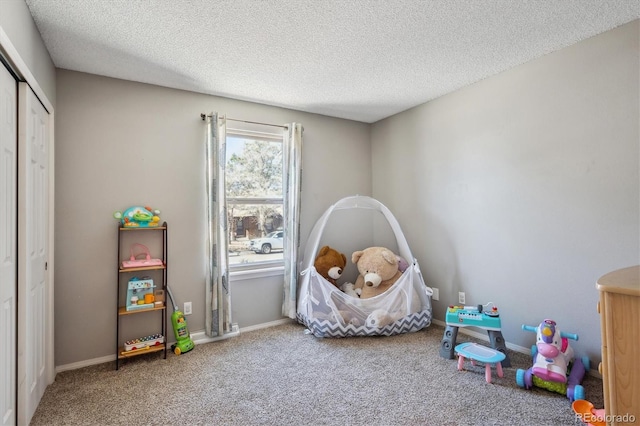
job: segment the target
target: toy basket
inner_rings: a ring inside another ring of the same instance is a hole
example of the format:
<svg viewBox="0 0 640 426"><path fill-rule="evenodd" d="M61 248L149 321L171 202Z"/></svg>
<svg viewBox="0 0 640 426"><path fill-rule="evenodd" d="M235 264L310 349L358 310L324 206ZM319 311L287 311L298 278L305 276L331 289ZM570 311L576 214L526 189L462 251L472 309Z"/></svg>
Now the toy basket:
<svg viewBox="0 0 640 426"><path fill-rule="evenodd" d="M297 320L304 325L317 337L333 337L391 335L417 331L430 325L432 317L431 296L433 292L425 284L417 262L413 257L406 240L397 221L386 206L372 198L364 196L353 196L341 199L326 210L312 229L306 248L299 284ZM361 299L347 295L330 283L315 270L314 263L322 235L329 218L334 211L342 209L365 209L378 211L386 218L396 238L399 255L410 261L410 266L393 286L384 293L371 298ZM384 312L388 319L383 327L372 325L369 319L378 312Z"/></svg>

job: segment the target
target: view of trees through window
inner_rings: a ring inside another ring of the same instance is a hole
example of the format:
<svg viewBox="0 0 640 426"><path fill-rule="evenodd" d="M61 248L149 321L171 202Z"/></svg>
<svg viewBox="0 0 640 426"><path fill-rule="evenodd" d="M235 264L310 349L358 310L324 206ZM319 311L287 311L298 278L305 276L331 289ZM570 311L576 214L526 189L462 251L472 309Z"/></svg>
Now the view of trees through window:
<svg viewBox="0 0 640 426"><path fill-rule="evenodd" d="M278 262L283 260L283 164L282 139L281 135L235 134L228 130L226 142L226 186L229 238L229 265L244 265L259 262Z"/></svg>

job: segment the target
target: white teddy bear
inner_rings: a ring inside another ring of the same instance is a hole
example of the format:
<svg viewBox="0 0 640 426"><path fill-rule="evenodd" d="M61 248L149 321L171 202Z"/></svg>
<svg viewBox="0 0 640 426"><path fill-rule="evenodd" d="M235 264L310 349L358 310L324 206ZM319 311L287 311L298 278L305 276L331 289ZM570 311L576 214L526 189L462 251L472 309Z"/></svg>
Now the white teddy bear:
<svg viewBox="0 0 640 426"><path fill-rule="evenodd" d="M356 289L355 288L355 284L350 282L345 282L340 286L340 290L344 292L344 293L353 297L359 298L362 290L360 288Z"/></svg>
<svg viewBox="0 0 640 426"><path fill-rule="evenodd" d="M394 322L403 316L398 316L397 318L384 309L376 309L367 317L366 324L367 327L376 328L381 328L386 326Z"/></svg>

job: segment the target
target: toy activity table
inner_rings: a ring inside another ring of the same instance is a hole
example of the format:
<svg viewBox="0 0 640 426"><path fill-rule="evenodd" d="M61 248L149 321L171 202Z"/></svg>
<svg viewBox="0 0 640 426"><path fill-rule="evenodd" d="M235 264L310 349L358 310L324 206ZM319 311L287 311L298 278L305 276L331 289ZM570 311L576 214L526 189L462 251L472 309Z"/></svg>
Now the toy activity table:
<svg viewBox="0 0 640 426"><path fill-rule="evenodd" d="M455 348L455 352L458 353L458 370L463 370L464 360L468 358L474 366L476 360L485 364L485 378L487 383L491 383L491 365L495 363L496 370L499 377L503 377L503 372L501 363L505 358L505 354L497 350L474 343L468 342L459 344Z"/></svg>
<svg viewBox="0 0 640 426"><path fill-rule="evenodd" d="M452 305L447 309L446 316L446 326L441 343L440 354L444 359L454 359L454 349L456 342L459 327L475 327L483 329L487 331L489 338L491 347L496 350L502 352L505 356L501 363L503 367L511 367L510 359L507 353L505 341L501 332L501 322L498 310L495 306L490 310L484 310L483 305L471 306L456 306Z"/></svg>

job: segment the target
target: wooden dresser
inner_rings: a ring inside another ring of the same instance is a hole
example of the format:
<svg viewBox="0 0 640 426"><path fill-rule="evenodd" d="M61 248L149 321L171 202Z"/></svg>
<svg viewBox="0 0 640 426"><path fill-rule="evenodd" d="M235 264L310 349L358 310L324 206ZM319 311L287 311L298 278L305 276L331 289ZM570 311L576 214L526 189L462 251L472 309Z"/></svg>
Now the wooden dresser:
<svg viewBox="0 0 640 426"><path fill-rule="evenodd" d="M612 424L628 424L628 418L634 415L636 423L640 425L640 266L635 266L614 271L607 274L598 279L596 287L599 291L598 311L601 317L602 351L602 362L599 367L603 380L604 402L605 413ZM621 420L625 414L628 415L625 423Z"/></svg>

